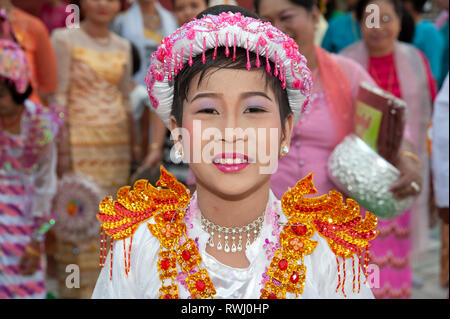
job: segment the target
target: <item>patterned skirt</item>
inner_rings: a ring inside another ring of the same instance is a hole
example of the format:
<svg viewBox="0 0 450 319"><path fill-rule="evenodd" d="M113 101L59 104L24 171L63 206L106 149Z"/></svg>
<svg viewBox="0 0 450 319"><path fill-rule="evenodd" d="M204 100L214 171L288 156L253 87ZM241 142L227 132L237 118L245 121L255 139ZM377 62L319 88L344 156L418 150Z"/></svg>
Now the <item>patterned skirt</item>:
<svg viewBox="0 0 450 319"><path fill-rule="evenodd" d="M412 272L410 262L411 247L410 228L410 211L406 211L404 214L391 220L379 220L378 225L379 234L377 238L371 242L370 252L371 256L370 263L375 264L379 270L379 280L377 280L378 287L373 287L372 291L377 299L391 299L410 298L412 285Z"/></svg>
<svg viewBox="0 0 450 319"><path fill-rule="evenodd" d="M42 261L37 271L33 275L27 276L19 274L19 267L20 261L24 253L26 245L30 242L33 221L29 213L29 209L31 204L31 197L27 193L20 177L2 176L0 173L0 299L27 298L34 298L41 299L46 297L46 291Z"/></svg>

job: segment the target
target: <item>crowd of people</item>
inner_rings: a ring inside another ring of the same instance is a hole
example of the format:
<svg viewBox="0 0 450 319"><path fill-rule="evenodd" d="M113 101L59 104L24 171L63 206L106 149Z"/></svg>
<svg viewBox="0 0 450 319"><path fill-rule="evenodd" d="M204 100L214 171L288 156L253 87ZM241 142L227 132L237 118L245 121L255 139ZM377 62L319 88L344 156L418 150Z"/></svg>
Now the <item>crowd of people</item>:
<svg viewBox="0 0 450 319"><path fill-rule="evenodd" d="M177 0L90 0L70 1L56 0L34 1L36 7L29 8L20 1L0 0L0 298L49 298L45 279L54 278L60 282L60 297L65 295L65 266L71 263L60 256L74 255L75 262L89 259L104 248L97 237L80 239L83 243L69 243L70 239L53 233L52 226L60 221L54 219L54 196L63 191L69 194L72 190L58 188L58 181L69 174L96 184L100 198L114 196L122 186L131 185L140 178L148 179L153 185L159 179L160 163L193 193L206 197L212 182L200 164L174 163L172 150L177 142L168 129L183 126L172 109L170 121L155 110L159 107L149 96L149 71L154 63L152 56L164 40L208 8L221 4L246 7L242 14L271 24L296 42L313 80L308 104L302 107L300 119L287 115L282 120L281 157L268 185L278 201L302 178L313 172L315 186L319 194L325 194L337 188L328 172L328 160L333 151L353 130L353 121L360 85L364 82L380 88L405 101L407 106L404 135L397 157L393 163L401 174L390 190L398 200L413 196L415 203L398 217L377 221L378 236L370 242L370 262L379 267L379 286L370 289L375 298L410 298L414 279L411 264L426 250L431 221L438 216L441 227L441 286L448 286L448 166L448 110L449 0L259 0L249 1ZM126 296L112 293L112 289L120 289L121 284L111 286L101 281L110 275L102 272L93 297ZM69 295L78 298L91 297L100 270L95 268L93 280L80 281L87 295ZM379 10L380 26L373 29L366 24L372 13L368 7L375 4ZM205 123L214 123L206 114L217 112L209 100L200 119ZM187 101L189 87L175 81L175 91ZM234 54L254 64L254 59L240 45L236 54L236 37ZM248 264L246 260L230 258L232 267L245 268ZM216 77L217 84L238 90L239 86ZM98 211L87 211L78 203L78 215L96 215ZM228 67L238 72L239 66L227 65L218 58L219 71ZM216 60L214 42L204 56ZM423 18L431 7L436 14L433 20ZM212 250L211 255L226 265L222 251L216 256ZM279 70L273 62L263 64L268 69ZM203 213L208 218L206 205L198 201ZM195 57L188 64L201 69ZM283 100L282 94L274 89L276 100ZM248 286L241 297L251 297ZM187 82L196 77L182 73ZM198 116L181 112L181 118ZM255 109L265 104L255 99ZM208 85L201 82L203 72L196 88ZM80 14L79 25L73 14ZM319 293L308 296L315 297L325 296ZM266 89L272 85L267 79ZM270 114L271 110L258 110Z"/></svg>

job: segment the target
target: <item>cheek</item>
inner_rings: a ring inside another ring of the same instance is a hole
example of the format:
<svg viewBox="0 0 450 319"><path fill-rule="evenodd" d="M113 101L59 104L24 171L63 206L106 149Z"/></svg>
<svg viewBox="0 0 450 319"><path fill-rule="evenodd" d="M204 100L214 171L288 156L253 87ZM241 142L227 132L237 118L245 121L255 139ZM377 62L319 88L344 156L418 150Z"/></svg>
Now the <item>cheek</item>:
<svg viewBox="0 0 450 319"><path fill-rule="evenodd" d="M389 26L388 31L390 35L391 38L395 40L398 36L400 32L401 28L399 21L395 21L397 22L391 24L391 26Z"/></svg>
<svg viewBox="0 0 450 319"><path fill-rule="evenodd" d="M258 158L262 156L269 157L273 160L278 159L278 151L282 136L282 129L279 121L271 121L266 123L266 125L263 130L257 130L256 141Z"/></svg>
<svg viewBox="0 0 450 319"><path fill-rule="evenodd" d="M314 37L314 26L313 22L308 19L302 19L298 18L291 22L288 26L288 27L290 31L294 36L297 41L299 46L301 46L303 42L304 43L308 43L310 39Z"/></svg>

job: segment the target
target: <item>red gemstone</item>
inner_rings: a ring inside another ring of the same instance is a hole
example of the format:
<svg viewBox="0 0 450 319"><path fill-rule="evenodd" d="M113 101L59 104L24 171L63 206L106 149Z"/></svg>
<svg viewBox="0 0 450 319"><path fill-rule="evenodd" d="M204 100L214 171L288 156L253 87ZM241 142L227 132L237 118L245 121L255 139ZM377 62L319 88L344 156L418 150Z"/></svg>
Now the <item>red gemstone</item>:
<svg viewBox="0 0 450 319"><path fill-rule="evenodd" d="M182 258L187 261L191 258L191 255L189 251L188 250L184 250L182 253Z"/></svg>
<svg viewBox="0 0 450 319"><path fill-rule="evenodd" d="M296 283L299 279L299 276L297 272L293 272L293 273L290 278L290 280L292 283Z"/></svg>
<svg viewBox="0 0 450 319"><path fill-rule="evenodd" d="M165 213L164 211L163 217L164 215L164 220L166 221L170 221L174 218L175 212L176 211L166 211Z"/></svg>
<svg viewBox="0 0 450 319"><path fill-rule="evenodd" d="M268 299L277 299L277 296L274 294L269 294L268 297Z"/></svg>
<svg viewBox="0 0 450 319"><path fill-rule="evenodd" d="M283 259L281 260L280 260L278 264L278 268L281 270L286 270L288 265L288 264L287 260Z"/></svg>
<svg viewBox="0 0 450 319"><path fill-rule="evenodd" d="M197 280L196 283L196 287L198 291L203 292L205 290L206 286L205 282L202 280Z"/></svg>
<svg viewBox="0 0 450 319"><path fill-rule="evenodd" d="M161 262L161 268L165 270L167 270L170 266L170 260L166 258L167 259L163 259Z"/></svg>
<svg viewBox="0 0 450 319"><path fill-rule="evenodd" d="M299 236L301 236L305 235L307 231L307 227L306 226L302 224L303 225L296 225L292 226L292 229L295 234Z"/></svg>

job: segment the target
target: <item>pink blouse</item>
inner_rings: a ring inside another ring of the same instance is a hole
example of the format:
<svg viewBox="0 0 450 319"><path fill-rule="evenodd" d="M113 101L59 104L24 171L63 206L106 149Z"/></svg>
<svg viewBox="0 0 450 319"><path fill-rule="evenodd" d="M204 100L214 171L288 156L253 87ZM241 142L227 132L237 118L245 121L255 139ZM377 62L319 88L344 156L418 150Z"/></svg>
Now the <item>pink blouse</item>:
<svg viewBox="0 0 450 319"><path fill-rule="evenodd" d="M292 135L289 154L280 159L277 171L272 175L271 182L271 188L277 198L281 198L288 188L295 186L296 182L311 172L314 174L313 180L319 194L327 193L329 191L336 188L329 178L327 171L327 165L328 159L335 146L334 137L334 122L329 110L327 99L323 92L320 73L318 69L313 71L314 83L311 98L311 102L310 107L295 126ZM347 78L352 89L352 95L355 102L356 100L360 83L364 81L374 84L373 80L367 72L357 63L347 58L333 54L332 56L336 63L341 67ZM347 107L354 108L354 104Z"/></svg>

